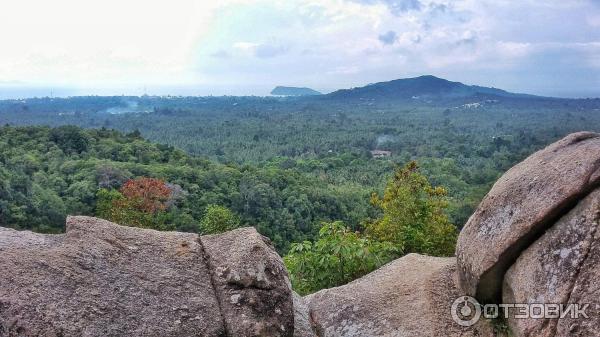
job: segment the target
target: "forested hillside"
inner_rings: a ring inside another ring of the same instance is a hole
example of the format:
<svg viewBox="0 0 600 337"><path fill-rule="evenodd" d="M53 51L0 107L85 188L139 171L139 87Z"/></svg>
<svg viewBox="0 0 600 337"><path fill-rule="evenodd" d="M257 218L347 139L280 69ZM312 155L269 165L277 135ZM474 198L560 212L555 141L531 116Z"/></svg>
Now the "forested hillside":
<svg viewBox="0 0 600 337"><path fill-rule="evenodd" d="M380 84L366 87L370 89L346 91L342 100L335 94L301 98L245 97L173 97L169 96L44 98L0 101L0 123L15 125L45 125L54 126L72 124L88 128L112 128L127 132L138 130L143 137L222 164L265 172L291 172L318 185L320 189L356 200L374 190L381 190L397 164L401 165L416 159L433 184L445 186L449 190L451 220L460 227L499 175L532 152L571 132L585 130L600 131L600 99L560 99L510 94L498 89L477 87L425 77L425 82L419 84L422 95L409 96L398 94L405 82L389 82L388 87ZM358 206L351 206L341 219L351 220L350 224L356 227L365 213L366 201ZM372 158L370 150L390 150L392 156L376 160ZM302 228L305 219L293 225ZM306 194L314 190L306 186ZM293 195L301 201L305 197Z"/></svg>
<svg viewBox="0 0 600 337"><path fill-rule="evenodd" d="M447 215L447 192L442 186L432 186L415 162L396 168L382 195L377 191L347 184L339 187L293 168L223 165L194 157L172 147L151 143L141 138L137 132L126 134L106 129L82 129L76 126L46 127L5 127L0 129L0 226L54 233L63 232L66 215L94 215L124 225L162 230L175 230L210 234L219 233L242 226L256 226L259 231L273 240L280 253L290 252L285 259L295 288L302 294L345 283L369 272L394 258L413 252L437 255L453 254L457 231Z"/></svg>
<svg viewBox="0 0 600 337"><path fill-rule="evenodd" d="M271 238L281 251L286 250L290 242L313 238L321 221L342 220L355 227L374 212L369 205L369 191L353 186L335 186L317 178L275 165L258 168L249 165L221 164L190 156L172 147L147 142L136 133L124 134L106 129L84 130L70 125L53 129L45 127L0 127L0 226L28 229L44 232L58 232L64 230L64 221L67 214L93 215L102 210L98 202L108 194L120 191L124 194L123 186L129 179L144 177L157 178L167 186L170 192L160 219L155 219L166 226L161 229L174 229L184 231L201 231L200 223L204 220L208 209L218 206L230 210L239 221L239 225L252 225Z"/></svg>
<svg viewBox="0 0 600 337"><path fill-rule="evenodd" d="M600 99L559 99L513 94L498 89L464 85L427 76L414 79L400 80L310 97L101 97L41 98L0 101L0 142L0 225L43 232L61 232L67 214L95 215L124 225L211 234L243 226L253 226L271 239L284 257L295 289L303 294L342 284L371 271L394 258L413 252L435 255L453 255L456 234L498 177L517 162L568 133L584 130L600 131Z"/></svg>

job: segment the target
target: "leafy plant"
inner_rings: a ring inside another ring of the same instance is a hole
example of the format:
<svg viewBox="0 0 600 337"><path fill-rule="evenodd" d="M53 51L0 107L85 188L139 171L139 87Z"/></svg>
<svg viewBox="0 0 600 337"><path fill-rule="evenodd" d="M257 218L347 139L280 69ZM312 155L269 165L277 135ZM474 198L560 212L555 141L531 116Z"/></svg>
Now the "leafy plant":
<svg viewBox="0 0 600 337"><path fill-rule="evenodd" d="M296 291L303 294L347 283L370 272L394 258L413 252L434 255L453 255L458 230L449 221L445 211L448 205L445 188L439 187L432 187L427 178L419 172L417 164L413 161L395 171L394 175L387 185L383 197L373 193L371 203L382 211L380 218L367 224L365 233L353 232L341 222L324 223L315 242L306 241L292 245L288 255L284 259L291 276L292 283Z"/></svg>
<svg viewBox="0 0 600 337"><path fill-rule="evenodd" d="M323 223L317 239L314 243L309 241L292 244L290 251L284 260L290 274L294 289L301 294L307 294L325 288L341 285L368 273L376 269L399 255L400 251L390 243L378 242L363 236L359 233L352 231L341 222L337 221L330 223Z"/></svg>
<svg viewBox="0 0 600 337"><path fill-rule="evenodd" d="M200 232L203 234L216 234L225 232L240 227L240 221L239 217L226 207L212 204L207 206L206 212L200 223Z"/></svg>

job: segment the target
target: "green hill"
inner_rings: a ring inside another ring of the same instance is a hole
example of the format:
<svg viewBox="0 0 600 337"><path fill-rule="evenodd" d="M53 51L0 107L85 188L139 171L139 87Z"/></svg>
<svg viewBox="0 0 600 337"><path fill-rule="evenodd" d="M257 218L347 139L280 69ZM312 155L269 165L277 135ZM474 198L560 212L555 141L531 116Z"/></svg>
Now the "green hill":
<svg viewBox="0 0 600 337"><path fill-rule="evenodd" d="M425 98L438 100L446 98L457 98L491 96L489 97L530 98L535 98L536 96L521 94L511 93L501 89L472 85L466 85L459 82L455 82L429 75L419 76L420 77L400 79L384 82L380 82L357 88L339 90L327 95L328 98L343 98L347 99L358 98L367 99L365 98L408 99L421 99Z"/></svg>
<svg viewBox="0 0 600 337"><path fill-rule="evenodd" d="M304 96L321 95L321 93L315 90L309 88L303 87L294 87L278 86L271 91L271 95L280 96Z"/></svg>

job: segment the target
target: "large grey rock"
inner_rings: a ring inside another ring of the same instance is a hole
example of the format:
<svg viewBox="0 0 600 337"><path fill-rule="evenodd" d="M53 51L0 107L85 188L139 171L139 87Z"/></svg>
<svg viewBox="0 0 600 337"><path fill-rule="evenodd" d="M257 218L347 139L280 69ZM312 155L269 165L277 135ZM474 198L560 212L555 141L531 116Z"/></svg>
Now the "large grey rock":
<svg viewBox="0 0 600 337"><path fill-rule="evenodd" d="M594 242L594 235L597 231L600 212L600 190L596 190L579 203L576 207L563 217L539 239L522 253L515 263L508 271L504 279L503 292L503 303L555 304L566 304L570 301L576 281L581 285L575 288L580 292L594 292L594 283L578 281L585 275L580 273L583 264L589 259L591 246ZM555 335L558 319L542 318L516 319L512 310L508 320L511 330L515 336L549 337L554 336L570 336L570 333ZM593 280L597 280L600 276L600 272L596 269ZM593 264L598 268L600 260L596 260ZM599 295L595 294L594 301L596 303ZM587 300L592 300L592 296L587 296ZM600 331L600 327L596 326L596 331ZM583 334L588 337L593 334Z"/></svg>
<svg viewBox="0 0 600 337"><path fill-rule="evenodd" d="M209 266L213 274L213 281L226 326L227 334L231 336L292 336L294 328L294 317L292 291L287 272L280 257L274 250L267 238L263 237L253 228L242 228L218 235L201 236L201 242L207 255Z"/></svg>
<svg viewBox="0 0 600 337"><path fill-rule="evenodd" d="M596 203L596 223L595 238L583 264L581 266L578 275L567 302L580 305L589 304L587 312L589 319L572 319L569 314L564 318L560 319L558 323L555 336L560 337L579 337L600 336L600 223L600 203Z"/></svg>
<svg viewBox="0 0 600 337"><path fill-rule="evenodd" d="M536 153L512 168L498 180L460 233L456 250L458 260L460 285L467 294L475 296L482 302L497 302L501 296L501 287L504 274L520 254L561 216L600 183L600 134L581 132L572 134Z"/></svg>
<svg viewBox="0 0 600 337"><path fill-rule="evenodd" d="M320 337L360 337L389 336L398 337L429 336L493 336L492 328L483 320L477 325L470 327L462 327L453 321L451 313L452 304L456 298L462 295L458 287L456 272L456 259L431 257L415 254L410 254L388 264L381 268L365 276L346 285L321 291L305 297L310 310L310 315Z"/></svg>
<svg viewBox="0 0 600 337"><path fill-rule="evenodd" d="M200 239L196 234L164 232L120 226L103 220L86 217L68 217L65 235L43 235L0 228L0 336L55 337L90 336L293 336L293 323L292 296L281 259L256 231L250 228Z"/></svg>
<svg viewBox="0 0 600 337"><path fill-rule="evenodd" d="M69 217L66 235L44 235L8 230L0 231L0 336L46 336L50 337L69 336L222 336L224 332L223 321L219 312L217 299L213 290L209 272L204 262L204 255L195 234L167 233L119 226L100 219L82 217Z"/></svg>

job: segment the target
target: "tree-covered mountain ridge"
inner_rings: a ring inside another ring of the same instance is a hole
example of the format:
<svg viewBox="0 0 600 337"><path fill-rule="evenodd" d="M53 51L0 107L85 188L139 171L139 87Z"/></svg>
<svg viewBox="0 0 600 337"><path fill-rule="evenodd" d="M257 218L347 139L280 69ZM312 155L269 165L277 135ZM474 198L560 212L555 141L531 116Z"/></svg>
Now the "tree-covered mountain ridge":
<svg viewBox="0 0 600 337"><path fill-rule="evenodd" d="M448 190L450 222L461 227L496 179L511 166L546 145L570 133L583 130L600 131L600 99L561 99L537 97L490 97L478 93L456 99L410 98L398 100L373 98L367 99L334 99L326 95L306 97L250 97L98 96L59 98L42 98L0 101L0 125L47 125L53 127L68 125L98 129L78 133L103 134L114 128L123 134L112 140L92 141L90 148L97 152L97 144L109 143L100 160L116 160L117 166L135 166L128 178L147 176L162 179L169 183L193 186L187 190L195 203L187 205L189 212L178 213L175 223L200 223L210 205L221 205L240 216L242 224L256 225L263 234L270 235L279 248L306 238L314 238L321 222L341 220L353 229L361 228L361 221L374 216L368 197L373 190L381 192L397 166L415 160L434 186L443 186ZM20 129L13 138L7 128L4 137L6 151L20 166L27 157L34 169L16 167L11 178L23 171L26 177L11 179L13 184L26 184L37 178L35 190L39 192L50 189L43 178L46 174L34 176L40 164L54 163L55 167L73 165L71 152L51 157L47 154L56 150L48 145L49 130L38 133L33 129ZM83 151L85 171L67 171L83 178L85 188L59 192L71 186L59 179L53 193L64 199L67 195L85 200L82 210L93 210L97 189L95 155ZM15 215L12 224L63 226L64 220L28 222L26 209L40 209L41 215L48 210L31 204L31 198L24 198L23 202L3 213ZM174 152L209 166L207 174L195 166L164 163L156 159L172 155L163 153L147 157L157 145L148 146L139 136L162 145L158 152L180 149ZM412 80L399 80L397 86L437 88L440 93L464 86L436 78L425 77ZM177 173L172 179L164 171L185 169L196 172L184 178ZM29 132L37 144L33 155L26 147ZM208 175L206 186L194 180L196 175ZM61 209L78 211L70 201ZM372 157L378 150L390 155L382 158Z"/></svg>
<svg viewBox="0 0 600 337"><path fill-rule="evenodd" d="M302 96L321 95L322 93L313 89L305 87L299 87L281 86L277 86L271 91L271 95L280 96Z"/></svg>
<svg viewBox="0 0 600 337"><path fill-rule="evenodd" d="M509 92L498 88L464 84L460 82L451 81L431 75L424 75L419 77L399 79L388 81L375 83L360 87L338 90L326 95L329 98L344 98L348 99L357 98L367 99L371 98L404 99L434 98L438 99L445 98L459 98L488 96L493 97L516 98L542 98L544 97L526 94Z"/></svg>

